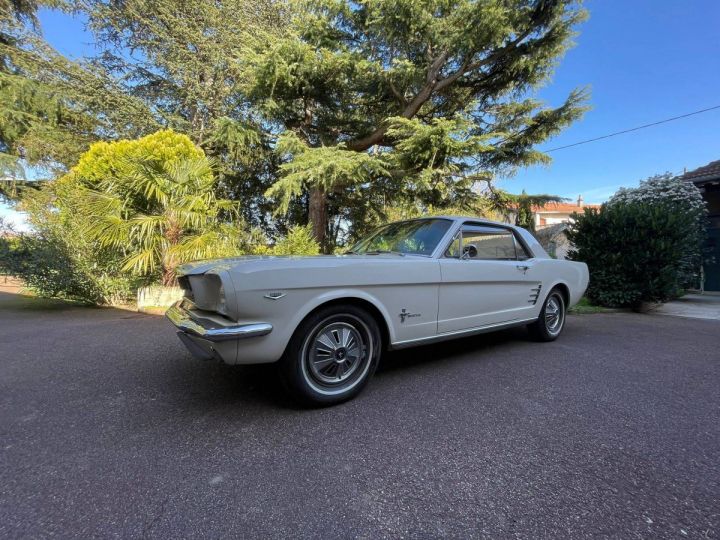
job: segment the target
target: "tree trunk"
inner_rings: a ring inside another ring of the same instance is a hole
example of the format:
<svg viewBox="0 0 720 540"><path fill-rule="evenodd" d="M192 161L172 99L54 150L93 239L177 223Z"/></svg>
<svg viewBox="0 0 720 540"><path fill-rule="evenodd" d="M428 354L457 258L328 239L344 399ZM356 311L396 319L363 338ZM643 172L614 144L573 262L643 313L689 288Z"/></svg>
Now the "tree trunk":
<svg viewBox="0 0 720 540"><path fill-rule="evenodd" d="M322 252L326 252L327 248L326 243L326 233L328 221L328 213L326 193L321 187L312 187L309 192L309 220L312 226L312 232L315 238L320 245Z"/></svg>
<svg viewBox="0 0 720 540"><path fill-rule="evenodd" d="M171 287L177 285L176 275L175 271L175 267L163 266L162 271L162 285L166 287Z"/></svg>
<svg viewBox="0 0 720 540"><path fill-rule="evenodd" d="M167 249L162 255L161 263L162 279L163 286L175 286L177 283L175 270L178 264L174 258L170 254L170 249ZM171 248L179 243L182 235L182 229L175 219L171 218L168 221L168 225L165 231L165 238L167 242L168 248Z"/></svg>

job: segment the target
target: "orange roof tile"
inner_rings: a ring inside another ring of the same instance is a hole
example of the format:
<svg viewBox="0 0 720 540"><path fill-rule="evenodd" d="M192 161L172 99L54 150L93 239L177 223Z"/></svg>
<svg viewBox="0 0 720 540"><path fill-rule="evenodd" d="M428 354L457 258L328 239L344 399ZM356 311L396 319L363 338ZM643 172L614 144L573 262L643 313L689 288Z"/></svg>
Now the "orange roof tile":
<svg viewBox="0 0 720 540"><path fill-rule="evenodd" d="M552 202L540 207L539 206L533 207L533 212L548 212L569 213L576 212L581 213L584 208L598 208L602 205L594 204L583 204L583 206L579 206L575 203L558 203Z"/></svg>

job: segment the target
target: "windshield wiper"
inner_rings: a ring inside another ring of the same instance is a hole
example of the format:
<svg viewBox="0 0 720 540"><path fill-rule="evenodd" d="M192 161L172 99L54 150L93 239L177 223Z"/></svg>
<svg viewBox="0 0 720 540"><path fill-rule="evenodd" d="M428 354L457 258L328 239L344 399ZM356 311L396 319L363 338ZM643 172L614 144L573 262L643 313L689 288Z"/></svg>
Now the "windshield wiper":
<svg viewBox="0 0 720 540"><path fill-rule="evenodd" d="M366 255L370 255L389 254L393 254L405 257L405 253L399 251L389 250L371 250L373 251L369 251L365 252Z"/></svg>

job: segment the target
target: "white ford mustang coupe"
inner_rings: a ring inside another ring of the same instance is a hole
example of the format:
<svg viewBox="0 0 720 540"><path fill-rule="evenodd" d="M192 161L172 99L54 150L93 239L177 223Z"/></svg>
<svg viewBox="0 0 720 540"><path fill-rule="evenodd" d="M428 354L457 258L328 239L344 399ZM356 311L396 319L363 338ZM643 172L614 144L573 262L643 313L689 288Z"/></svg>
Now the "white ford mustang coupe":
<svg viewBox="0 0 720 540"><path fill-rule="evenodd" d="M564 328L566 309L579 301L588 284L588 268L582 263L551 259L531 234L522 228L475 218L435 217L396 222L381 227L340 256L289 257L242 257L198 262L180 266L178 276L186 297L167 312L182 341L195 356L204 359L217 358L229 364L278 363L280 376L289 391L303 401L320 404L335 404L358 394L374 373L383 350L420 345L524 324L538 341L554 341Z"/></svg>

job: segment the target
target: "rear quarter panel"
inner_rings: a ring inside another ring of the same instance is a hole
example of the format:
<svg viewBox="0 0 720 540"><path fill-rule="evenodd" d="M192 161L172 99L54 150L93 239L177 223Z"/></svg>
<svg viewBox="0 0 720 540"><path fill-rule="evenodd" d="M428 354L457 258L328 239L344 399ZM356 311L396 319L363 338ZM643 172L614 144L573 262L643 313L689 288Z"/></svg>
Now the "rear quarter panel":
<svg viewBox="0 0 720 540"><path fill-rule="evenodd" d="M543 300L552 289L561 284L566 285L569 291L569 297L568 308L573 306L578 303L587 288L589 277L588 269L585 263L563 260L551 259L537 259L535 264L541 272L544 292ZM538 306L542 306L542 303L538 302Z"/></svg>

